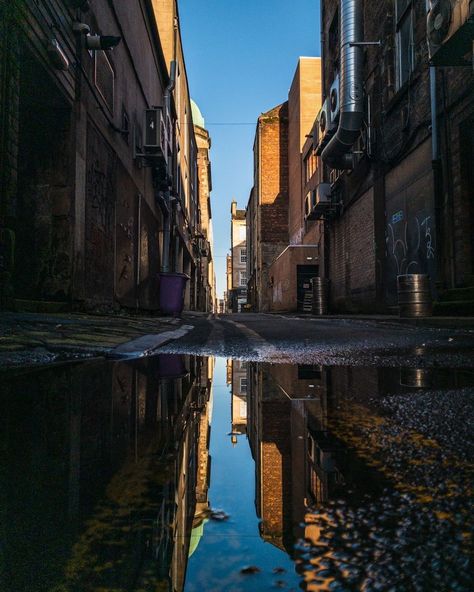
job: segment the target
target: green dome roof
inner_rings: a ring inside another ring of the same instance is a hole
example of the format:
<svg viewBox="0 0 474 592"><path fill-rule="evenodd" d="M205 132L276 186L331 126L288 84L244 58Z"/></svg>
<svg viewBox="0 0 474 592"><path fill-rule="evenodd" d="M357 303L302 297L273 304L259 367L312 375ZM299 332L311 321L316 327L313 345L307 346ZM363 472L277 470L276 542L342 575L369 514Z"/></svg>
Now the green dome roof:
<svg viewBox="0 0 474 592"><path fill-rule="evenodd" d="M199 108L195 102L191 99L191 104L192 116L193 124L205 129L205 121Z"/></svg>

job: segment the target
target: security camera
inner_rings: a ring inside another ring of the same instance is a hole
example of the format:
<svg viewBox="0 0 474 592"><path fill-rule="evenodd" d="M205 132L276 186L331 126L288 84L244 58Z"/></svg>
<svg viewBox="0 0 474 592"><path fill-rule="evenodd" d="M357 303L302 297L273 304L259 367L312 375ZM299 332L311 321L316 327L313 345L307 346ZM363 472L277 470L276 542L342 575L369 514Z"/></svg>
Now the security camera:
<svg viewBox="0 0 474 592"><path fill-rule="evenodd" d="M77 21L73 23L73 30L75 33L84 34L86 35L90 33L90 27L86 23L78 22Z"/></svg>
<svg viewBox="0 0 474 592"><path fill-rule="evenodd" d="M96 35L86 34L86 45L87 49L94 50L111 50L119 44L121 40L121 36L110 36Z"/></svg>

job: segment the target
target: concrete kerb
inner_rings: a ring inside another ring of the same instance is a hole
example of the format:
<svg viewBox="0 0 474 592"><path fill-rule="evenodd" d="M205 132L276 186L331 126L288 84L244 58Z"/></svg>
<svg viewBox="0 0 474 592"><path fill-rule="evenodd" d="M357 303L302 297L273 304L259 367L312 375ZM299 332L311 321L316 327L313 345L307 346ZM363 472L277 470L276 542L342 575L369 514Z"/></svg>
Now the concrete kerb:
<svg viewBox="0 0 474 592"><path fill-rule="evenodd" d="M30 313L14 313L1 311L0 316L0 369L41 366L71 361L77 362L97 357L133 358L148 355L169 341L180 338L192 328L193 318L156 317L128 315L58 314Z"/></svg>
<svg viewBox="0 0 474 592"><path fill-rule="evenodd" d="M147 356L153 354L157 349L170 342L184 336L195 327L192 325L184 325L173 331L166 331L162 333L145 335L134 340L122 344L109 351L105 356L112 359L128 359Z"/></svg>

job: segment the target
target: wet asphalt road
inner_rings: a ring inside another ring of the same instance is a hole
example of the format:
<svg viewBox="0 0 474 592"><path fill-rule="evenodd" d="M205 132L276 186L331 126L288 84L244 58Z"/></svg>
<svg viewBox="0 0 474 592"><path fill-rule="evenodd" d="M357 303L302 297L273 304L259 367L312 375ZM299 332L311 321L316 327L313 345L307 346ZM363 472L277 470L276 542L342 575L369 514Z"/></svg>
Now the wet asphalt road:
<svg viewBox="0 0 474 592"><path fill-rule="evenodd" d="M195 328L183 338L170 343L163 351L233 357L247 360L330 365L361 365L426 367L424 366L463 367L473 366L474 361L474 329L427 328L387 321L379 321L305 318L265 314L234 314L204 317L198 316L187 318Z"/></svg>

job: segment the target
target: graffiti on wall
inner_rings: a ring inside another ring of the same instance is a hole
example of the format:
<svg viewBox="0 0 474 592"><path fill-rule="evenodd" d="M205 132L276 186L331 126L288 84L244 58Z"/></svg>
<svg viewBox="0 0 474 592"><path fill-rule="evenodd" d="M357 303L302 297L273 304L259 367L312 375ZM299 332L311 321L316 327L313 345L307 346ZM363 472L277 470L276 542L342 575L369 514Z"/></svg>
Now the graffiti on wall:
<svg viewBox="0 0 474 592"><path fill-rule="evenodd" d="M386 238L388 257L397 275L413 273L427 273L430 266L430 261L434 261L436 252L434 237L434 225L433 216L421 212L412 217L407 216L405 211L402 209L395 212L389 217Z"/></svg>

